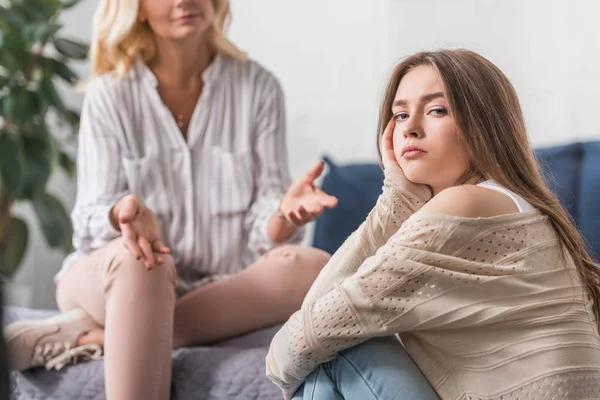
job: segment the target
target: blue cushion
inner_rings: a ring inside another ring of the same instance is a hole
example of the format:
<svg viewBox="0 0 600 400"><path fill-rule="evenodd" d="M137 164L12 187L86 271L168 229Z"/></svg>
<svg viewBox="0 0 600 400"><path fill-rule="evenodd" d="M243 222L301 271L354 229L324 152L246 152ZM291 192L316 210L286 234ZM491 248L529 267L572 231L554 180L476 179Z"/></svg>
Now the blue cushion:
<svg viewBox="0 0 600 400"><path fill-rule="evenodd" d="M353 164L341 166L337 166L329 157L325 156L324 160L329 169L328 174L324 177L321 187L325 192L338 198L338 205L332 209L326 209L321 217L317 220L314 235L313 246L333 254L351 233L363 222L370 211L374 206L381 192L384 177L381 168L376 164Z"/></svg>
<svg viewBox="0 0 600 400"><path fill-rule="evenodd" d="M579 216L579 228L584 238L588 244L591 255L598 261L600 254L600 142L589 142L583 144L584 152L584 156L581 163L581 171L578 198L578 207L577 212Z"/></svg>
<svg viewBox="0 0 600 400"><path fill-rule="evenodd" d="M577 204L579 193L580 169L580 161L583 156L583 146L580 142L567 145L537 149L535 152L541 166L544 177L549 187L557 196L562 204L577 223L579 220Z"/></svg>

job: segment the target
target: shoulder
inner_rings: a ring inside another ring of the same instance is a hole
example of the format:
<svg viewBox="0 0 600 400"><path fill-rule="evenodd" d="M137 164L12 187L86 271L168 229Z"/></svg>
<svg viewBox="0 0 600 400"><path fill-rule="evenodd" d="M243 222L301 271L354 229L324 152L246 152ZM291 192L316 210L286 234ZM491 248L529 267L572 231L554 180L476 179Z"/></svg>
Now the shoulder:
<svg viewBox="0 0 600 400"><path fill-rule="evenodd" d="M105 74L93 78L85 84L85 98L89 101L93 101L106 96L110 96L111 89L110 84L113 78L109 74Z"/></svg>
<svg viewBox="0 0 600 400"><path fill-rule="evenodd" d="M99 107L104 109L120 107L119 100L122 96L121 95L122 89L118 86L123 86L123 82L109 75L101 75L90 80L85 86L84 99L84 103L89 107Z"/></svg>
<svg viewBox="0 0 600 400"><path fill-rule="evenodd" d="M240 85L249 87L256 93L272 94L274 92L282 92L281 84L272 71L267 68L255 60L249 58L244 60L236 59L232 57L222 55L223 71L227 76L230 82L236 82Z"/></svg>
<svg viewBox="0 0 600 400"><path fill-rule="evenodd" d="M504 194L497 191L473 185L462 185L448 188L435 195L421 210L437 213L460 217L473 218L480 218L491 217L508 214L517 213L518 209L512 200Z"/></svg>
<svg viewBox="0 0 600 400"><path fill-rule="evenodd" d="M114 74L109 73L100 75L93 78L85 84L85 98L88 102L97 103L117 103L114 105L121 108L123 99L128 98L127 94L135 90L140 85L141 81L140 73L134 65L123 76L119 77Z"/></svg>

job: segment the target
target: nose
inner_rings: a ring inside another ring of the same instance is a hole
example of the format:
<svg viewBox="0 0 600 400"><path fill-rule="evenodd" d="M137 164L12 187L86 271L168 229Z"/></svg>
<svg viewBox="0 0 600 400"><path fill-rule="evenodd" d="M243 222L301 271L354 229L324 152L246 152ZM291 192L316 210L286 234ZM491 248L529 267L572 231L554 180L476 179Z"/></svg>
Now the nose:
<svg viewBox="0 0 600 400"><path fill-rule="evenodd" d="M175 2L177 3L176 6L178 8L184 8L190 6L190 0L179 0Z"/></svg>
<svg viewBox="0 0 600 400"><path fill-rule="evenodd" d="M405 121L403 133L403 136L405 139L414 138L412 139L421 138L425 135L424 134L423 130L419 122L416 118L411 118L407 121Z"/></svg>

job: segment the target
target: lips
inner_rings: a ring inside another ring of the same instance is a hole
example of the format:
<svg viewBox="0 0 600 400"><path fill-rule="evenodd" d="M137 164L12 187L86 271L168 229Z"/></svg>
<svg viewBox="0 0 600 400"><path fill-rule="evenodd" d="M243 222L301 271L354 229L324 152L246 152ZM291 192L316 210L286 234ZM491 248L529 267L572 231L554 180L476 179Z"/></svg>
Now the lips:
<svg viewBox="0 0 600 400"><path fill-rule="evenodd" d="M412 157L422 155L427 153L426 151L416 146L412 145L408 145L403 148L402 151L401 155L404 157Z"/></svg>
<svg viewBox="0 0 600 400"><path fill-rule="evenodd" d="M182 15L174 19L177 20L184 20L194 18L199 16L201 14L199 13L189 13Z"/></svg>

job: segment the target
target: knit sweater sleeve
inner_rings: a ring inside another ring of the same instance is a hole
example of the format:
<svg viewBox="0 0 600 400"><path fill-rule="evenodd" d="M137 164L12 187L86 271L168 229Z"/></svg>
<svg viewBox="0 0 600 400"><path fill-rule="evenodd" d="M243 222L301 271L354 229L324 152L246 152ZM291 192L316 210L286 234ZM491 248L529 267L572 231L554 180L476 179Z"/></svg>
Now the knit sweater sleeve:
<svg viewBox="0 0 600 400"><path fill-rule="evenodd" d="M413 183L407 179L399 167L388 167L385 171L383 189L375 206L368 215L366 219L354 233L350 235L322 270L305 297L304 304L312 303L332 289L335 284L339 284L346 278L353 275L367 258L373 255L398 230L402 223L423 206L431 197L431 190L426 186Z"/></svg>
<svg viewBox="0 0 600 400"><path fill-rule="evenodd" d="M418 212L404 222L398 231L371 257L366 260L355 273L342 281L333 283L331 290L313 302L305 302L300 310L293 315L273 339L267 359L267 376L282 389L286 398L290 398L304 380L318 365L334 358L339 351L359 344L373 337L382 336L421 328L421 323L431 327L444 323L443 318L436 320L436 312L452 306L433 296L423 294L424 288L431 281L442 282L454 279L452 270L435 267L428 263L433 259L439 259L439 251L453 234L454 224L447 223L442 219L421 219ZM330 268L342 267L331 263ZM422 310L429 310L425 316Z"/></svg>

